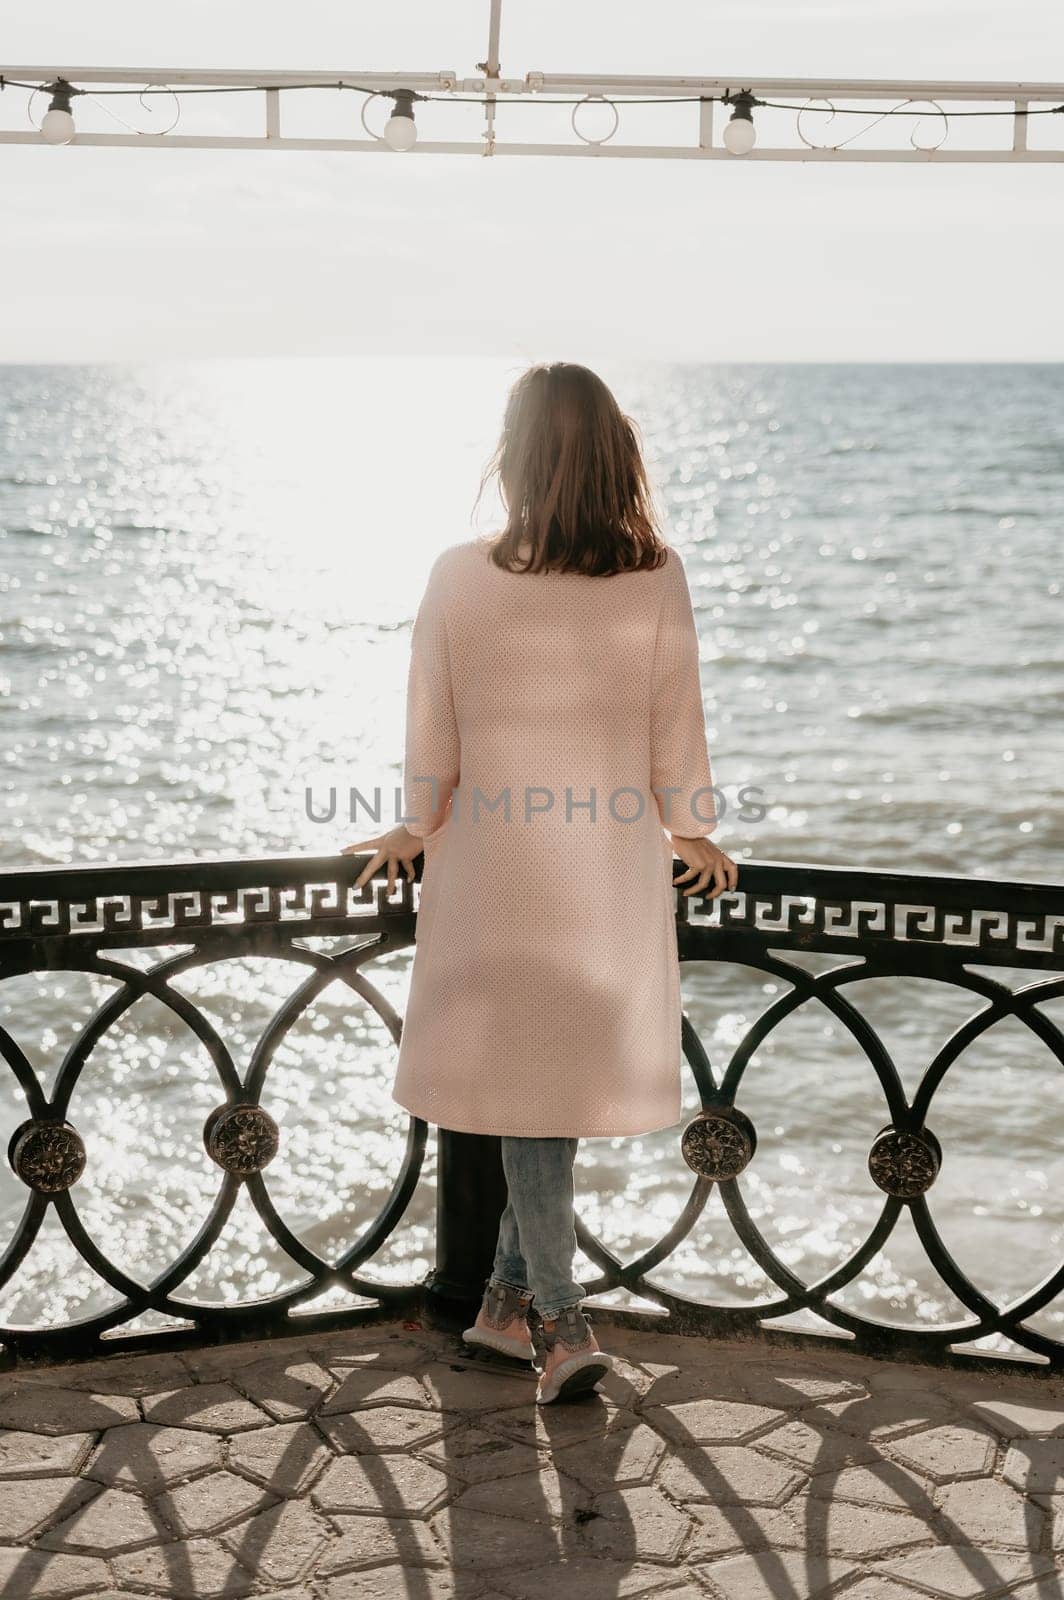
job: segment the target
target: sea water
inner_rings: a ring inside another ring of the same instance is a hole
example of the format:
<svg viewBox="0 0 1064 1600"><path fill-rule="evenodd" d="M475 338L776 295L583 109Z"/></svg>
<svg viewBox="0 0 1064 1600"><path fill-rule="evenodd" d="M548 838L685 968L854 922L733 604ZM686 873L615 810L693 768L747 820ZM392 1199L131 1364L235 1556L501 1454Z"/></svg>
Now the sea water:
<svg viewBox="0 0 1064 1600"><path fill-rule="evenodd" d="M472 510L515 362L403 359L0 368L0 816L4 867L332 852L394 821L409 631L428 567L439 548L499 524L492 491ZM1064 879L1064 692L1060 544L1064 518L1064 366L630 366L601 370L641 430L667 537L683 552L698 623L709 746L724 818L717 839L734 857L1052 881ZM102 1036L81 1074L69 1112L87 1142L88 1167L71 1194L84 1224L119 1269L149 1282L196 1236L221 1180L202 1148L203 1119L225 1097L205 1048L168 1006L144 997ZM1016 1300L1060 1264L1064 1234L1064 1067L1031 1028L1011 1017L984 1031L951 1067L927 1114L945 1154L928 1206L954 1261L1000 1305ZM885 1200L867 1174L868 1145L888 1117L873 1068L846 1023L816 1001L793 1011L752 1055L737 1100L758 1127L758 1154L739 1182L753 1222L787 1269L812 1284L845 1262L872 1228ZM373 1220L399 1173L409 1124L390 1096L395 1044L372 1003L335 982L282 1035L262 1095L282 1134L265 1182L286 1225L324 1259L334 1259ZM693 1188L673 1130L633 1139L585 1139L577 1156L580 1218L624 1262L637 1258L674 1224ZM986 999L940 980L864 980L844 990L893 1054L910 1096L937 1048ZM62 971L0 983L0 1044L23 1050L50 1089L64 1053L117 980ZM200 965L173 982L217 1029L243 1074L268 1021L306 975L292 963L250 958ZM967 1321L967 1313L930 1266L905 1211L890 1241L832 1300L846 1310L899 1325ZM727 1303L779 1307L780 1291L751 1259L714 1191L685 1239L650 1275L665 1290ZM0 1321L57 1324L110 1306L116 1293L83 1265L52 1212L29 1256L0 1294ZM212 1254L176 1292L197 1300L266 1298L304 1280L242 1193ZM718 965L684 968L684 1001L718 1078L755 1019L790 989L784 973ZM429 1140L423 1186L362 1280L407 1283L430 1268L436 1143ZM364 968L386 1006L401 1012L410 968L408 951ZM0 1229L6 1247L28 1198L6 1163L0 1165ZM28 1113L10 1069L0 1081L5 1137ZM346 814L350 788L381 797L382 820ZM1060 1338L1064 1314L1059 1298L1030 1323ZM575 1265L588 1286L598 1271L581 1251ZM699 1108L687 1073L684 1122ZM1064 1000L1039 1006L1061 1024Z"/></svg>

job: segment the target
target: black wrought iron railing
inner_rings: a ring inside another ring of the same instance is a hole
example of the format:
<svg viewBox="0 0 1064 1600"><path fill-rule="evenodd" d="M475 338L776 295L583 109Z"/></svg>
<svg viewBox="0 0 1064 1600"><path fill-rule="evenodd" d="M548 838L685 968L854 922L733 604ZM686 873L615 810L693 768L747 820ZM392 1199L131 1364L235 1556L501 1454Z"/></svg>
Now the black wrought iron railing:
<svg viewBox="0 0 1064 1600"><path fill-rule="evenodd" d="M271 1197L268 1169L286 1135L261 1103L272 1059L291 1022L319 992L338 978L377 1012L394 1041L402 1023L369 976L373 962L412 945L416 923L415 884L353 886L366 855L62 868L0 875L0 1005L4 980L35 972L82 972L110 979L113 986L58 1063L50 1093L19 1043L15 1020L0 1028L0 1049L21 1105L6 1151L27 1198L0 1258L0 1296L37 1242L50 1207L81 1258L114 1293L107 1310L56 1326L0 1325L5 1363L340 1326L403 1313L464 1321L472 1314L491 1264L506 1192L497 1138L440 1130L437 1166L435 1268L417 1282L383 1283L362 1274L403 1218L421 1177L429 1127L412 1118L399 1168L379 1212L339 1256L327 1259L290 1228ZM1031 1324L1064 1290L1064 1262L1011 1304L997 1302L950 1255L926 1200L947 1154L934 1131L936 1091L963 1050L1004 1017L1025 1025L1064 1069L1064 1037L1044 1006L1064 994L1064 886L764 862L743 862L739 889L716 900L676 897L678 947L683 963L738 963L787 982L716 1074L691 1020L684 1021L684 1050L703 1108L681 1128L676 1160L686 1163L692 1191L672 1229L635 1259L624 1261L578 1219L578 1243L601 1275L587 1286L589 1297L625 1289L661 1308L657 1314L610 1308L616 1320L675 1332L807 1341L813 1336L769 1326L792 1312L813 1311L858 1350L933 1361L985 1359L953 1352L997 1333L1022 1349L1040 1373L1064 1369L1064 1344ZM217 1072L218 1102L202 1128L205 1152L218 1168L217 1192L195 1238L150 1282L115 1264L79 1215L78 1184L86 1172L86 1144L78 1124L78 1081L98 1044L145 995L167 1007L199 1038ZM804 1282L774 1250L747 1208L743 1175L756 1156L757 1129L743 1108L745 1075L753 1053L788 1016L814 998L839 1020L862 1050L883 1094L884 1125L868 1149L868 1172L883 1198L875 1223L846 1260L815 1282ZM910 1097L891 1053L849 990L858 979L915 977L957 985L979 1005L926 1064ZM269 954L301 964L307 974L259 1037L243 1077L215 1021L174 982L199 965ZM902 1329L846 1308L835 1298L885 1245L906 1210L933 1269L967 1312L959 1321ZM715 1185L745 1249L779 1293L753 1307L712 1303L665 1289L652 1274L691 1233ZM306 1275L299 1285L255 1301L203 1301L181 1290L216 1245L242 1190L279 1246ZM307 1314L299 1309L336 1285L363 1297L362 1307ZM122 1332L147 1312L177 1321L181 1330L166 1334ZM812 971L801 952L830 952L843 958ZM1048 1109L1064 1122L1063 1094Z"/></svg>

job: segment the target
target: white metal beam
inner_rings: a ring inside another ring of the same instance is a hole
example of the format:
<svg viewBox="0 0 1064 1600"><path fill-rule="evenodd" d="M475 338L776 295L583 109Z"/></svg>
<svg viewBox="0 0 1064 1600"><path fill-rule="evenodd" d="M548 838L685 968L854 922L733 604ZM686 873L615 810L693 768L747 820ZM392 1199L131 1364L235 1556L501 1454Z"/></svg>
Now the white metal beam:
<svg viewBox="0 0 1064 1600"><path fill-rule="evenodd" d="M541 156L586 159L666 159L743 162L778 161L900 163L904 164L1049 163L1064 161L1064 150L915 150L773 148L757 148L738 158L722 148L690 146L575 145L494 142L494 155ZM79 134L76 145L84 147L129 148L324 151L347 151L381 155L393 154L382 141L333 138L283 138L228 136ZM410 154L484 155L483 141L419 141ZM41 145L40 135L31 132L0 133L0 144Z"/></svg>
<svg viewBox="0 0 1064 1600"><path fill-rule="evenodd" d="M520 79L504 78L492 82L493 93L522 94L553 92L639 96L719 94L728 89L744 88L761 97L899 99L1012 102L1020 98L1033 102L1064 101L1064 81L844 79L758 77L736 74L727 77L598 75L534 72ZM282 87L306 84L323 88L364 85L376 92L397 88L485 92L485 76L459 78L452 68L429 72L376 72L357 70L279 70L99 67L70 67L53 64L29 66L0 66L0 77L46 84L59 76L74 84L108 84L237 87Z"/></svg>
<svg viewBox="0 0 1064 1600"><path fill-rule="evenodd" d="M1008 81L902 80L763 78L734 75L727 77L646 77L529 73L537 91L615 95L719 94L728 89L747 89L758 97L811 99L830 98L950 100L956 103L989 100L1009 103L1019 99L1060 102L1064 97L1064 81L1027 83Z"/></svg>

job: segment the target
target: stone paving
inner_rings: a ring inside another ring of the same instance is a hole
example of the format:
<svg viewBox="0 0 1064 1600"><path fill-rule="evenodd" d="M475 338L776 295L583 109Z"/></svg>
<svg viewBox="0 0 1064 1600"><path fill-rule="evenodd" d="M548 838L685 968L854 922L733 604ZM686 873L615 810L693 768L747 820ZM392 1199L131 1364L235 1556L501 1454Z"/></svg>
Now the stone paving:
<svg viewBox="0 0 1064 1600"><path fill-rule="evenodd" d="M833 1347L809 1353L618 1329L599 1316L596 1331L619 1363L597 1391L572 1404L536 1407L532 1368L467 1352L458 1336L413 1323L383 1323L356 1331L0 1373L0 1593L8 1600L258 1596L272 1600L493 1600L715 1597L719 1600L905 1600L908 1596L1064 1598L1064 1384L1020 1372L960 1374L865 1359Z"/></svg>

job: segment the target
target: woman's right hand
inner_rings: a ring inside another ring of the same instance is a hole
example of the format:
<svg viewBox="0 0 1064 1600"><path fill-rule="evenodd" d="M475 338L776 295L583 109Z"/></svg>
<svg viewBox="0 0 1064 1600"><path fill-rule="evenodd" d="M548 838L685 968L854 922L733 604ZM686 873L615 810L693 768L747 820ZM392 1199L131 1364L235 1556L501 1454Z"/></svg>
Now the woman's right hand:
<svg viewBox="0 0 1064 1600"><path fill-rule="evenodd" d="M684 837L672 834L671 841L674 852L687 864L688 870L672 880L675 887L695 877L695 881L684 892L685 897L704 892L712 878L715 886L705 897L715 898L726 889L733 890L737 887L738 868L735 862L706 836Z"/></svg>
<svg viewBox="0 0 1064 1600"><path fill-rule="evenodd" d="M371 848L375 853L355 881L355 887L363 887L387 861L387 894L393 896L400 866L410 880L415 878L414 860L423 851L423 841L420 836L411 834L402 824L385 833L344 846L340 854L355 854Z"/></svg>

